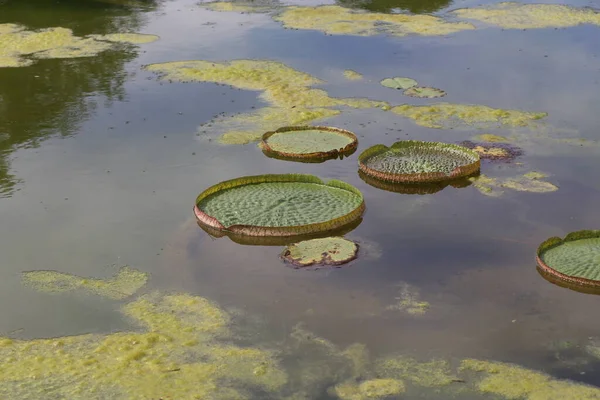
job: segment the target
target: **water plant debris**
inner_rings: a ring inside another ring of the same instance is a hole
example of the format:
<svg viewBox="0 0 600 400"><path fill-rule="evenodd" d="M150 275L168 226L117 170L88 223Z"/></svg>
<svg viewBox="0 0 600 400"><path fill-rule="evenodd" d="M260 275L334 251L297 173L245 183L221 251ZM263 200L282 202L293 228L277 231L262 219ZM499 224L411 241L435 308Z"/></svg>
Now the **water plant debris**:
<svg viewBox="0 0 600 400"><path fill-rule="evenodd" d="M469 176L479 171L480 165L479 155L475 152L462 146L437 142L428 142L409 140L396 142L392 146L378 145L372 146L361 153L359 157L359 167L362 172L372 177L385 181L397 183L430 183L454 180L463 177Z"/></svg>
<svg viewBox="0 0 600 400"><path fill-rule="evenodd" d="M422 87L414 86L404 90L403 94L407 96L421 98L435 98L444 97L446 94L446 92L440 89L429 87Z"/></svg>

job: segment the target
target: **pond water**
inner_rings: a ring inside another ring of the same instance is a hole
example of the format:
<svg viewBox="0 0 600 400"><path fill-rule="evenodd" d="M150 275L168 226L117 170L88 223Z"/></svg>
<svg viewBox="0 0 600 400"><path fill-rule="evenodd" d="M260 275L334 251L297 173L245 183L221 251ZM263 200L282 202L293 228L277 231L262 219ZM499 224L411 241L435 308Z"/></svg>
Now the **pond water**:
<svg viewBox="0 0 600 400"><path fill-rule="evenodd" d="M239 319L235 327L249 344L276 348L298 325L343 349L354 343L364 344L373 359L397 353L422 361L478 359L512 363L557 377L598 385L598 359L584 349L600 334L600 320L595 318L600 298L553 285L540 277L535 268L536 247L548 237L600 227L600 181L600 135L596 126L600 99L600 26L594 25L536 29L507 29L473 21L476 28L439 36L333 35L310 29L285 29L272 15L293 4L304 7L335 2L260 3L256 12L220 12L207 9L193 0L173 0L164 2L0 0L0 23L22 24L28 30L55 27L71 28L75 36L135 31L160 36L156 42L137 45L121 43L90 57L37 59L27 66L0 68L0 336L21 340L119 332L139 328L117 310L132 299L107 299L83 292L44 293L21 284L23 271L52 270L84 277L109 278L125 265L149 274L148 284L134 296L154 291L189 294L210 299ZM219 114L251 113L269 105L259 92L206 82L170 82L143 68L148 64L187 60L222 62L240 59L276 61L325 81L315 86L334 98L365 97L394 105L444 102L548 113L541 127L513 127L435 129L381 108L344 109L340 114L318 122L351 130L359 137L359 150L347 158L316 164L284 161L265 157L255 144L220 144ZM357 260L342 268L311 271L288 268L279 258L283 246L240 245L226 237L215 239L197 227L192 209L198 193L222 180L267 173L306 173L350 183L363 192L367 210L360 225L345 235L362 246ZM482 173L493 178L513 177L540 170L558 190L542 194L506 189L500 196L486 196L474 185L419 195L385 191L367 184L358 175L357 155L369 146L404 139L429 140L459 143L483 133L514 137L523 154L510 163L482 161ZM481 6L484 1L410 0L337 1L337 5L370 12L430 13L454 20L451 10ZM415 99L379 84L381 79L399 75L448 92L443 99ZM344 376L306 384L307 398L347 398L327 389L349 378ZM412 389L403 398L450 398L443 390ZM409 298L429 305L413 314L399 304ZM472 392L452 395L458 398L522 398ZM300 350L288 359L304 359L309 370L314 355ZM594 1L544 1L593 8ZM285 398L281 395L250 392L249 398ZM359 81L344 78L345 69L364 75ZM46 398L97 398L85 396L64 397L49 390ZM578 343L564 351L563 343ZM291 364L288 374L298 373Z"/></svg>

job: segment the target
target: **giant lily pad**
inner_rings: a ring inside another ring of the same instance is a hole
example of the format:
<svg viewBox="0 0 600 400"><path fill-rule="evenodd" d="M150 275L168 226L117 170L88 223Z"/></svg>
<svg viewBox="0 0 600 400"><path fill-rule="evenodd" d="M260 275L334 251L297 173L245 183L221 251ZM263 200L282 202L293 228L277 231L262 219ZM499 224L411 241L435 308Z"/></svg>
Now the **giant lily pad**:
<svg viewBox="0 0 600 400"><path fill-rule="evenodd" d="M281 255L284 260L299 268L311 266L338 266L346 263L356 258L358 250L358 245L352 241L339 237L328 237L303 241L288 246Z"/></svg>
<svg viewBox="0 0 600 400"><path fill-rule="evenodd" d="M462 188L470 185L473 183L467 178L461 178L450 181L427 183L409 183L409 184L389 182L374 178L366 174L359 170L358 175L365 183L378 189L396 193L416 195L424 195L436 193L444 189L448 186L451 186L457 188Z"/></svg>
<svg viewBox="0 0 600 400"><path fill-rule="evenodd" d="M293 127L284 127L264 134L260 145L267 155L273 155L286 158L303 160L308 159L323 159L336 158L340 156L347 155L355 151L358 145L358 141L355 135L351 132L340 128L317 126L297 126Z"/></svg>
<svg viewBox="0 0 600 400"><path fill-rule="evenodd" d="M427 183L448 181L472 175L480 169L480 158L476 152L461 146L436 142L427 142L409 140L396 142L392 146L376 145L365 150L359 157L359 168L365 174L384 181L399 183Z"/></svg>
<svg viewBox="0 0 600 400"><path fill-rule="evenodd" d="M551 281L571 288L594 289L600 289L600 230L584 230L570 233L563 239L556 237L549 238L539 246L536 259L538 269L542 275Z"/></svg>
<svg viewBox="0 0 600 400"><path fill-rule="evenodd" d="M337 180L332 180L326 183L317 177L303 174L284 174L280 175L268 175L248 176L222 182L207 189L198 196L194 211L199 222L215 230L239 235L254 236L294 236L329 230L344 226L360 218L365 208L363 197L360 191L347 183Z"/></svg>

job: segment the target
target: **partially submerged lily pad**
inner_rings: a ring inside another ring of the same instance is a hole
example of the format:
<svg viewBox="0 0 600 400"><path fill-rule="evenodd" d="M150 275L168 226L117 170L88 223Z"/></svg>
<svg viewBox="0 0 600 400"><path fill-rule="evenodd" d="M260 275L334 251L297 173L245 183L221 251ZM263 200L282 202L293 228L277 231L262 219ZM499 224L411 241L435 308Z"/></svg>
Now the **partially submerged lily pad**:
<svg viewBox="0 0 600 400"><path fill-rule="evenodd" d="M475 143L471 141L464 141L459 144L473 150L478 153L481 159L508 161L512 160L517 157L522 155L522 150L515 146L505 143Z"/></svg>
<svg viewBox="0 0 600 400"><path fill-rule="evenodd" d="M314 175L296 174L283 174L281 175L263 175L243 177L223 182L207 189L198 196L194 210L199 222L215 230L247 236L293 236L329 230L344 226L360 218L365 208L363 197L360 191L347 183L337 180L332 180L326 183Z"/></svg>
<svg viewBox="0 0 600 400"><path fill-rule="evenodd" d="M382 86L394 89L402 90L411 88L417 85L419 83L415 80L410 78L404 77L395 77L393 78L387 78L383 79L380 83Z"/></svg>
<svg viewBox="0 0 600 400"><path fill-rule="evenodd" d="M436 142L426 142L409 140L396 142L392 146L376 145L365 150L359 157L359 166L361 171L367 175L385 181L399 183L428 183L448 181L471 175L477 172L481 166L478 154L471 150L461 146Z"/></svg>
<svg viewBox="0 0 600 400"><path fill-rule="evenodd" d="M420 195L434 194L450 186L457 188L467 187L473 183L467 178L460 178L455 180L449 181L430 183L416 183L410 184L389 182L374 178L366 174L359 170L358 173L359 177L367 184L376 188L390 192L405 194Z"/></svg>
<svg viewBox="0 0 600 400"><path fill-rule="evenodd" d="M294 127L284 127L264 134L262 138L261 147L265 152L282 157L305 159L321 159L334 158L348 154L356 150L358 143L356 136L351 132L343 129L331 127L317 126L298 126Z"/></svg>
<svg viewBox="0 0 600 400"><path fill-rule="evenodd" d="M352 241L346 239L342 237L329 237L327 238L313 239L293 244L287 247L281 255L283 259L298 268L313 266L338 266L354 260L357 256L359 246Z"/></svg>
<svg viewBox="0 0 600 400"><path fill-rule="evenodd" d="M594 288L600 288L600 230L584 230L570 233L563 239L556 237L549 238L540 245L538 249L536 258L538 269L540 269L544 276L550 276L557 280L567 284L581 287Z"/></svg>
<svg viewBox="0 0 600 400"><path fill-rule="evenodd" d="M403 94L411 97L424 98L435 98L444 97L446 94L446 92L440 89L435 88L431 87L420 87L414 86L404 90Z"/></svg>

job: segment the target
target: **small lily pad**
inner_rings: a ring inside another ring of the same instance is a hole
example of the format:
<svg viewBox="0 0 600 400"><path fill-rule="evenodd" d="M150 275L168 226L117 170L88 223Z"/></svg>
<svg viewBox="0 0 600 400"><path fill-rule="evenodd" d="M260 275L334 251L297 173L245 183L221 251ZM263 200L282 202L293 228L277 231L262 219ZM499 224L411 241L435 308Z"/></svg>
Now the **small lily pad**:
<svg viewBox="0 0 600 400"><path fill-rule="evenodd" d="M435 88L431 87L419 87L415 86L407 89L403 92L404 95L412 97L425 98L435 98L444 97L446 94L446 92L440 89Z"/></svg>
<svg viewBox="0 0 600 400"><path fill-rule="evenodd" d="M330 237L326 238L314 239L293 244L287 247L281 255L283 259L298 268L313 266L336 266L347 263L357 257L358 245L351 241L341 237Z"/></svg>
<svg viewBox="0 0 600 400"><path fill-rule="evenodd" d="M600 230L584 230L570 233L563 239L556 237L549 238L539 246L536 259L538 269L544 277L555 283L561 283L565 286L579 288L600 289Z"/></svg>
<svg viewBox="0 0 600 400"><path fill-rule="evenodd" d="M384 79L379 83L383 86L394 89L403 90L411 88L417 85L419 83L413 79L405 77L396 77L392 78L388 78Z"/></svg>
<svg viewBox="0 0 600 400"><path fill-rule="evenodd" d="M435 142L427 142L409 140L396 142L392 146L378 145L373 146L363 151L359 157L359 168L365 174L384 181L399 183L429 183L449 181L469 176L479 171L480 165L479 155L474 151L458 145Z"/></svg>
<svg viewBox="0 0 600 400"><path fill-rule="evenodd" d="M294 126L290 127L284 127L264 134L260 146L267 156L278 156L279 158L304 160L309 159L313 159L320 160L340 157L350 154L355 151L358 145L357 137L351 132L343 129L331 127L317 126Z"/></svg>

